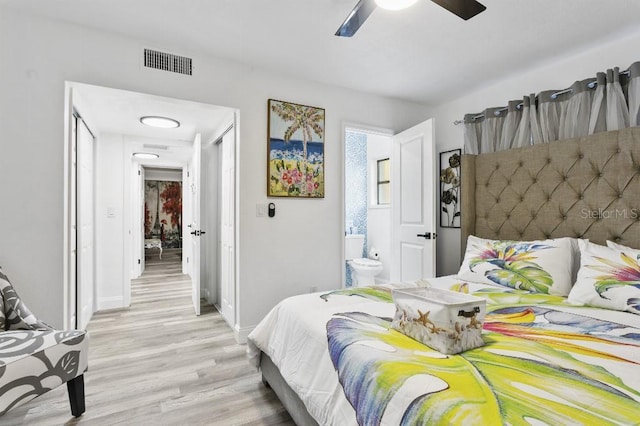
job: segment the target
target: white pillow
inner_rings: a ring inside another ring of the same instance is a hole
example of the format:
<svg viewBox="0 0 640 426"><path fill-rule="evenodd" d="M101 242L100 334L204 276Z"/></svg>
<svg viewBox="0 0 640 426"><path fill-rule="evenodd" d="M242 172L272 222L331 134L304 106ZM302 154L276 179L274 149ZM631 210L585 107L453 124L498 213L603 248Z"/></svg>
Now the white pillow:
<svg viewBox="0 0 640 426"><path fill-rule="evenodd" d="M589 241L588 239L570 238L572 249L573 261L572 265L572 269L571 284L575 283L577 279L577 275L580 268L580 261L581 257L580 246L580 241Z"/></svg>
<svg viewBox="0 0 640 426"><path fill-rule="evenodd" d="M512 288L527 290L534 293L545 293L564 296L568 294L572 287L573 255L571 238L563 238L535 241L515 241L482 239L474 236L469 236L465 256L458 275L460 279L482 283L506 286Z"/></svg>
<svg viewBox="0 0 640 426"><path fill-rule="evenodd" d="M588 242L581 243L581 267L578 273L577 281L568 298L570 303L587 305L621 311L628 311L640 315L640 251L608 241L608 247L603 246Z"/></svg>
<svg viewBox="0 0 640 426"><path fill-rule="evenodd" d="M636 249L616 243L612 241L607 240L607 247L622 251L628 251L632 253L636 252L636 256L639 252L640 254L640 249Z"/></svg>

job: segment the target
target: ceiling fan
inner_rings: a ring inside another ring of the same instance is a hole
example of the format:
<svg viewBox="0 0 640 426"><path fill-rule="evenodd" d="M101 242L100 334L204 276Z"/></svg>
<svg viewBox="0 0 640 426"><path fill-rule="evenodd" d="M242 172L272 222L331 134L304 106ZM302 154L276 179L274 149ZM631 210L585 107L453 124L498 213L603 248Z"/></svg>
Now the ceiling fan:
<svg viewBox="0 0 640 426"><path fill-rule="evenodd" d="M359 1L335 34L336 36L347 37L352 37L373 11L378 6L390 9L400 9L411 5L417 0L405 0L401 2L397 0L359 0ZM486 7L475 0L430 0L463 19L467 20L484 11ZM395 7L400 3L406 3L401 7ZM386 3L390 5L387 7L383 6Z"/></svg>

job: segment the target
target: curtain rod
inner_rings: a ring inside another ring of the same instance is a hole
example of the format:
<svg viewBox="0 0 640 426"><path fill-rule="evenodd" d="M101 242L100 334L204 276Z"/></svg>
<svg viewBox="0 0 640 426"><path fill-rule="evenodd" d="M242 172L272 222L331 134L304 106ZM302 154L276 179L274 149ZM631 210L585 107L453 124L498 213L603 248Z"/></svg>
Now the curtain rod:
<svg viewBox="0 0 640 426"><path fill-rule="evenodd" d="M568 88L556 92L551 95L551 99L556 99L560 95L567 93L571 93L573 90L572 88ZM597 85L597 79L595 79L587 84L588 89L594 89ZM499 109L494 112L494 115L498 116L502 112L508 109L508 107L504 107ZM475 116L470 119L473 121L480 118L484 118L486 114L480 114ZM621 71L618 75L623 75L630 76L630 70ZM457 126L464 123L464 119L460 120L456 120L452 123ZM520 109L523 105L522 101L515 108Z"/></svg>

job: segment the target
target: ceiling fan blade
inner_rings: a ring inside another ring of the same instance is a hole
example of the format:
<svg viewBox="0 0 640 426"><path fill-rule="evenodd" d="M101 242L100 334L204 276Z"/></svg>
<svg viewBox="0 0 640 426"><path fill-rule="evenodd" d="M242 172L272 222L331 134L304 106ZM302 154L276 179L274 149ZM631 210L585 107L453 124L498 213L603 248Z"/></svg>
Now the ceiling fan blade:
<svg viewBox="0 0 640 426"><path fill-rule="evenodd" d="M463 19L467 20L486 10L486 6L474 0L432 0L432 1Z"/></svg>
<svg viewBox="0 0 640 426"><path fill-rule="evenodd" d="M360 0L334 35L344 37L352 37L373 11L376 7L376 4L374 0Z"/></svg>

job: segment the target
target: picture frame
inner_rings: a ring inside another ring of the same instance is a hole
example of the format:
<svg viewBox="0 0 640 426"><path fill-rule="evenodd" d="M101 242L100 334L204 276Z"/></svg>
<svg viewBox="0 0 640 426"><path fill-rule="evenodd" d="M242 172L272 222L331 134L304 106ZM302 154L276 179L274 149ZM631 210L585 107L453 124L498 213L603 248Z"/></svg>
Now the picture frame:
<svg viewBox="0 0 640 426"><path fill-rule="evenodd" d="M440 207L439 211L440 217L440 227L449 228L461 228L461 222L460 197L461 175L461 149L454 149L439 153L440 167L439 165L440 173L439 177L440 185Z"/></svg>
<svg viewBox="0 0 640 426"><path fill-rule="evenodd" d="M324 143L325 109L272 99L268 99L267 176L267 197L324 198L324 181L325 166L324 159Z"/></svg>

